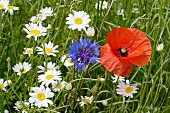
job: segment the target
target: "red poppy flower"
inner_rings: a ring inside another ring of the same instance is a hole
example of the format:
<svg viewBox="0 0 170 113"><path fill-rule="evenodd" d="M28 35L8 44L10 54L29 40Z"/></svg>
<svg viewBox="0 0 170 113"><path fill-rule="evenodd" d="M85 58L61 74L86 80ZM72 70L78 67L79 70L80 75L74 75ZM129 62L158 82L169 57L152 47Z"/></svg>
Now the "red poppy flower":
<svg viewBox="0 0 170 113"><path fill-rule="evenodd" d="M142 66L147 65L150 59L152 50L150 41L144 33L139 30L135 28L116 28L109 32L107 36L107 41L108 43L102 46L100 50L101 58L100 62L108 71L120 76L127 76L131 73L133 66L133 64L138 66Z"/></svg>

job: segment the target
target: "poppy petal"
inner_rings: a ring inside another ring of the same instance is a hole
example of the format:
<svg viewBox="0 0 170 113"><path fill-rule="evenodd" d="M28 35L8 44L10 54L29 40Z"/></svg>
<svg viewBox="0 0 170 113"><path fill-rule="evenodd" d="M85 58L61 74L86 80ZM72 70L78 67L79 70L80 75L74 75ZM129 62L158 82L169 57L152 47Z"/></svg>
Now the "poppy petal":
<svg viewBox="0 0 170 113"><path fill-rule="evenodd" d="M132 64L129 62L123 60L119 60L113 53L111 50L110 46L108 44L104 44L106 45L102 46L100 50L101 54L101 58L100 63L110 72L112 72L116 74L116 75L123 76L127 76L131 73L132 69Z"/></svg>
<svg viewBox="0 0 170 113"><path fill-rule="evenodd" d="M116 28L112 30L112 31L108 33L107 37L107 41L109 45L112 49L112 51L116 51L120 48L127 48L132 45L134 39L133 38L135 37L132 37L132 32L130 31L126 28L122 28L124 27L120 28Z"/></svg>
<svg viewBox="0 0 170 113"><path fill-rule="evenodd" d="M129 28L128 31L129 29L132 33L134 38L133 37L134 41L133 43L130 47L129 50L128 61L138 66L143 66L147 64L149 62L151 55L152 50L150 41L145 34L141 31L137 29L133 28Z"/></svg>

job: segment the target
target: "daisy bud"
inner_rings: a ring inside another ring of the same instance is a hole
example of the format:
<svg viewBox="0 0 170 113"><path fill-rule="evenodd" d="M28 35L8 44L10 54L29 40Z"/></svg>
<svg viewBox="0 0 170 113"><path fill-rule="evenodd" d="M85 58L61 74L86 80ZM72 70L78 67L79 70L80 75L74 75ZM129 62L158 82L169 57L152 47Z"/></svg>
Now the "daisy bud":
<svg viewBox="0 0 170 113"><path fill-rule="evenodd" d="M104 106L107 106L108 103L107 100L103 100L102 103Z"/></svg>
<svg viewBox="0 0 170 113"><path fill-rule="evenodd" d="M71 90L72 88L72 86L71 81L70 83L66 85L65 89L67 90Z"/></svg>
<svg viewBox="0 0 170 113"><path fill-rule="evenodd" d="M56 3L56 6L59 6L59 3Z"/></svg>
<svg viewBox="0 0 170 113"><path fill-rule="evenodd" d="M160 45L159 43L156 49L158 51L162 51L164 46L164 44L162 42Z"/></svg>
<svg viewBox="0 0 170 113"><path fill-rule="evenodd" d="M11 85L13 83L11 82L13 81L9 80L7 81L8 85Z"/></svg>
<svg viewBox="0 0 170 113"><path fill-rule="evenodd" d="M99 78L100 83L101 82L104 82L105 80L105 78Z"/></svg>
<svg viewBox="0 0 170 113"><path fill-rule="evenodd" d="M90 27L86 30L85 31L86 35L89 37L93 37L95 33L94 27Z"/></svg>
<svg viewBox="0 0 170 113"><path fill-rule="evenodd" d="M98 91L98 85L95 85L91 90L93 95L96 95Z"/></svg>
<svg viewBox="0 0 170 113"><path fill-rule="evenodd" d="M19 102L19 101L15 104L18 110L24 109L22 108L24 107L22 103L23 102Z"/></svg>
<svg viewBox="0 0 170 113"><path fill-rule="evenodd" d="M48 25L47 29L51 29L52 28L51 24L48 24Z"/></svg>

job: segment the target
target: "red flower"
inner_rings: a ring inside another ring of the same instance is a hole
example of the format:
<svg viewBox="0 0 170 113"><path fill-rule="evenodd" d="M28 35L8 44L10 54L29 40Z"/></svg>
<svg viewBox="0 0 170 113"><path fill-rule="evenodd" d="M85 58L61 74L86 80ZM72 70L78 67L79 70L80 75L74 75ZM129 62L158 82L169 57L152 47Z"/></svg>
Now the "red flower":
<svg viewBox="0 0 170 113"><path fill-rule="evenodd" d="M138 66L142 66L147 65L150 59L152 50L151 49L151 44L149 40L144 33L139 30L135 28L116 28L112 30L112 31L108 33L107 37L107 41L108 43L102 46L100 50L101 55L101 59L100 62L108 71L120 76L127 76L131 73L133 64Z"/></svg>

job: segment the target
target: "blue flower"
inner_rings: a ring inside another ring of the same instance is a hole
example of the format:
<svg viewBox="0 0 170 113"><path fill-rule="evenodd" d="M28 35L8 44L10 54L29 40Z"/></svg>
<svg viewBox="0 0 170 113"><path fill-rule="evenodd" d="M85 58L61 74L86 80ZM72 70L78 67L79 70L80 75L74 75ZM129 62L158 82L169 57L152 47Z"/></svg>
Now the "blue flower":
<svg viewBox="0 0 170 113"><path fill-rule="evenodd" d="M94 63L99 61L99 57L98 59L99 54L99 50L100 46L96 43L98 42L91 43L90 40L85 38L86 39L82 39L82 37L80 40L75 42L71 47L70 45L70 50L68 54L68 55L72 60L72 61L75 65L76 68L78 68L78 71L81 71L86 69L86 65L89 64L94 64Z"/></svg>

